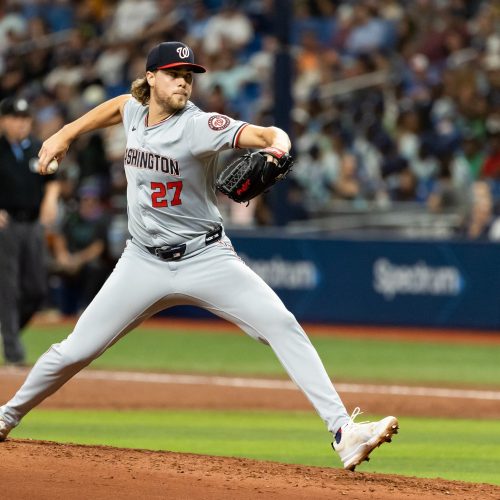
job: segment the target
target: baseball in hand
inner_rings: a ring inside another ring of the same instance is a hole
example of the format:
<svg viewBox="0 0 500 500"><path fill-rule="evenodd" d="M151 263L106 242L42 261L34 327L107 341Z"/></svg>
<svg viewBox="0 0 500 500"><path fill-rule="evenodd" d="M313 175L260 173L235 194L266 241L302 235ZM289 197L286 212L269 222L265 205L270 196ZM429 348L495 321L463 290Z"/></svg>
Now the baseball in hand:
<svg viewBox="0 0 500 500"><path fill-rule="evenodd" d="M55 158L50 161L48 165L47 164L46 174L52 174L56 172L58 170L59 164L56 158ZM38 158L33 158L29 163L31 171L36 173L40 173L40 169L39 160Z"/></svg>
<svg viewBox="0 0 500 500"><path fill-rule="evenodd" d="M56 172L58 170L59 164L57 160L57 159L53 158L55 159L51 160L47 166L47 172L48 174L52 174Z"/></svg>

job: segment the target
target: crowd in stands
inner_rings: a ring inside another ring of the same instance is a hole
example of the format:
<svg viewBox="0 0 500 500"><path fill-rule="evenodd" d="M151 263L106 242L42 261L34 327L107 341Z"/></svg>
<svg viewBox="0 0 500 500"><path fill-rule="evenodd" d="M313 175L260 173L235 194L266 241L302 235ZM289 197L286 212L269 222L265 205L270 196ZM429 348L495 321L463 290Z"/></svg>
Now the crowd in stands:
<svg viewBox="0 0 500 500"><path fill-rule="evenodd" d="M500 239L500 229L495 220L500 214L500 5L493 0L290 0L293 9L289 48L293 63L291 128L296 165L288 180L284 201L295 208L288 213L302 219L337 210L386 210L410 203L432 213L463 213L463 223L456 235L477 239ZM28 98L36 111L36 134L41 140L104 100L129 91L131 81L144 74L144 57L152 46L163 40L183 40L195 50L196 61L210 70L196 77L193 100L202 108L264 125L272 123L274 57L279 44L274 32L273 0L187 0L8 0L0 3L0 99L15 94ZM60 169L63 192L60 227L68 229L78 216L101 228L101 218L108 224L108 250L112 258L120 254L125 221L125 179L123 169L124 133L119 126L78 140ZM273 215L264 198L246 208L221 199L222 210L231 223L244 225L273 224ZM74 242L63 245L58 241L57 267L66 275L76 274L67 255L78 249ZM80 245L93 243L80 235Z"/></svg>
<svg viewBox="0 0 500 500"><path fill-rule="evenodd" d="M394 206L401 202L412 202L433 213L453 211L469 214L464 223L475 216L471 206L478 202L474 186L479 180L489 193L488 213L481 236L487 238L487 227L499 212L500 144L500 38L499 33L500 9L495 2L480 2L419 0L410 2L388 1L343 2L336 6L334 18L326 16L332 7L330 2L314 2L321 15L311 18L310 3L303 3L297 21L296 67L294 120L297 128L296 138L297 158L296 181L305 192L310 213L344 205L346 200L358 207ZM338 93L333 98L323 91L343 80L355 82L371 74L375 83L358 90ZM380 82L374 78L379 74L386 75ZM463 227L463 234L472 234Z"/></svg>

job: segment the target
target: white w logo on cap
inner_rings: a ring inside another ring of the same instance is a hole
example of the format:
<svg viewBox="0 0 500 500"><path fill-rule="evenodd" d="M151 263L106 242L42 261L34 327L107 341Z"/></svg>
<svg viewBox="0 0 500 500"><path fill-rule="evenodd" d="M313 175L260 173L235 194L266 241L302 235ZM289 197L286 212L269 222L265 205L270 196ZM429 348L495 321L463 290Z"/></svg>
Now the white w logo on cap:
<svg viewBox="0 0 500 500"><path fill-rule="evenodd" d="M176 50L180 58L183 59L188 58L190 52L188 47L180 47L176 49Z"/></svg>

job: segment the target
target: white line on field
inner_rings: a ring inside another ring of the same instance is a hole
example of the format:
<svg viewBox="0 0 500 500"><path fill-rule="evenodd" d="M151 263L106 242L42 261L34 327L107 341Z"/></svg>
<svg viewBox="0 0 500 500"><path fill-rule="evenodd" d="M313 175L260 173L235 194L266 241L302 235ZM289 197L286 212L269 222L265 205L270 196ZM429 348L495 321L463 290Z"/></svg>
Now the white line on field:
<svg viewBox="0 0 500 500"><path fill-rule="evenodd" d="M108 380L128 382L137 382L167 384L200 385L213 385L227 387L267 389L297 390L296 386L290 381L263 379L192 375L167 374L89 370L79 373L76 378L95 380ZM335 388L342 393L366 393L410 396L475 399L484 400L500 400L500 391L470 390L392 385L377 385L342 383L336 383Z"/></svg>

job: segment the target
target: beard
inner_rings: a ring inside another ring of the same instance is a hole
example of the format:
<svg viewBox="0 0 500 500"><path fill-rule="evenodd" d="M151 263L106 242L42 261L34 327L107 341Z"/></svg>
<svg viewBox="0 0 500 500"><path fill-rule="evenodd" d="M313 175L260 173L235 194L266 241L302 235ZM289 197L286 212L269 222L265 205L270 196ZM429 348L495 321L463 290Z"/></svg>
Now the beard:
<svg viewBox="0 0 500 500"><path fill-rule="evenodd" d="M156 105L162 109L166 113L170 114L183 109L186 105L190 97L189 92L186 96L182 94L174 94L166 95L161 92L158 92L155 87L152 90L152 96Z"/></svg>
<svg viewBox="0 0 500 500"><path fill-rule="evenodd" d="M174 111L177 111L182 109L186 106L188 99L188 97L183 95L178 94L174 94L174 95L168 97L165 101L165 105L169 108Z"/></svg>

